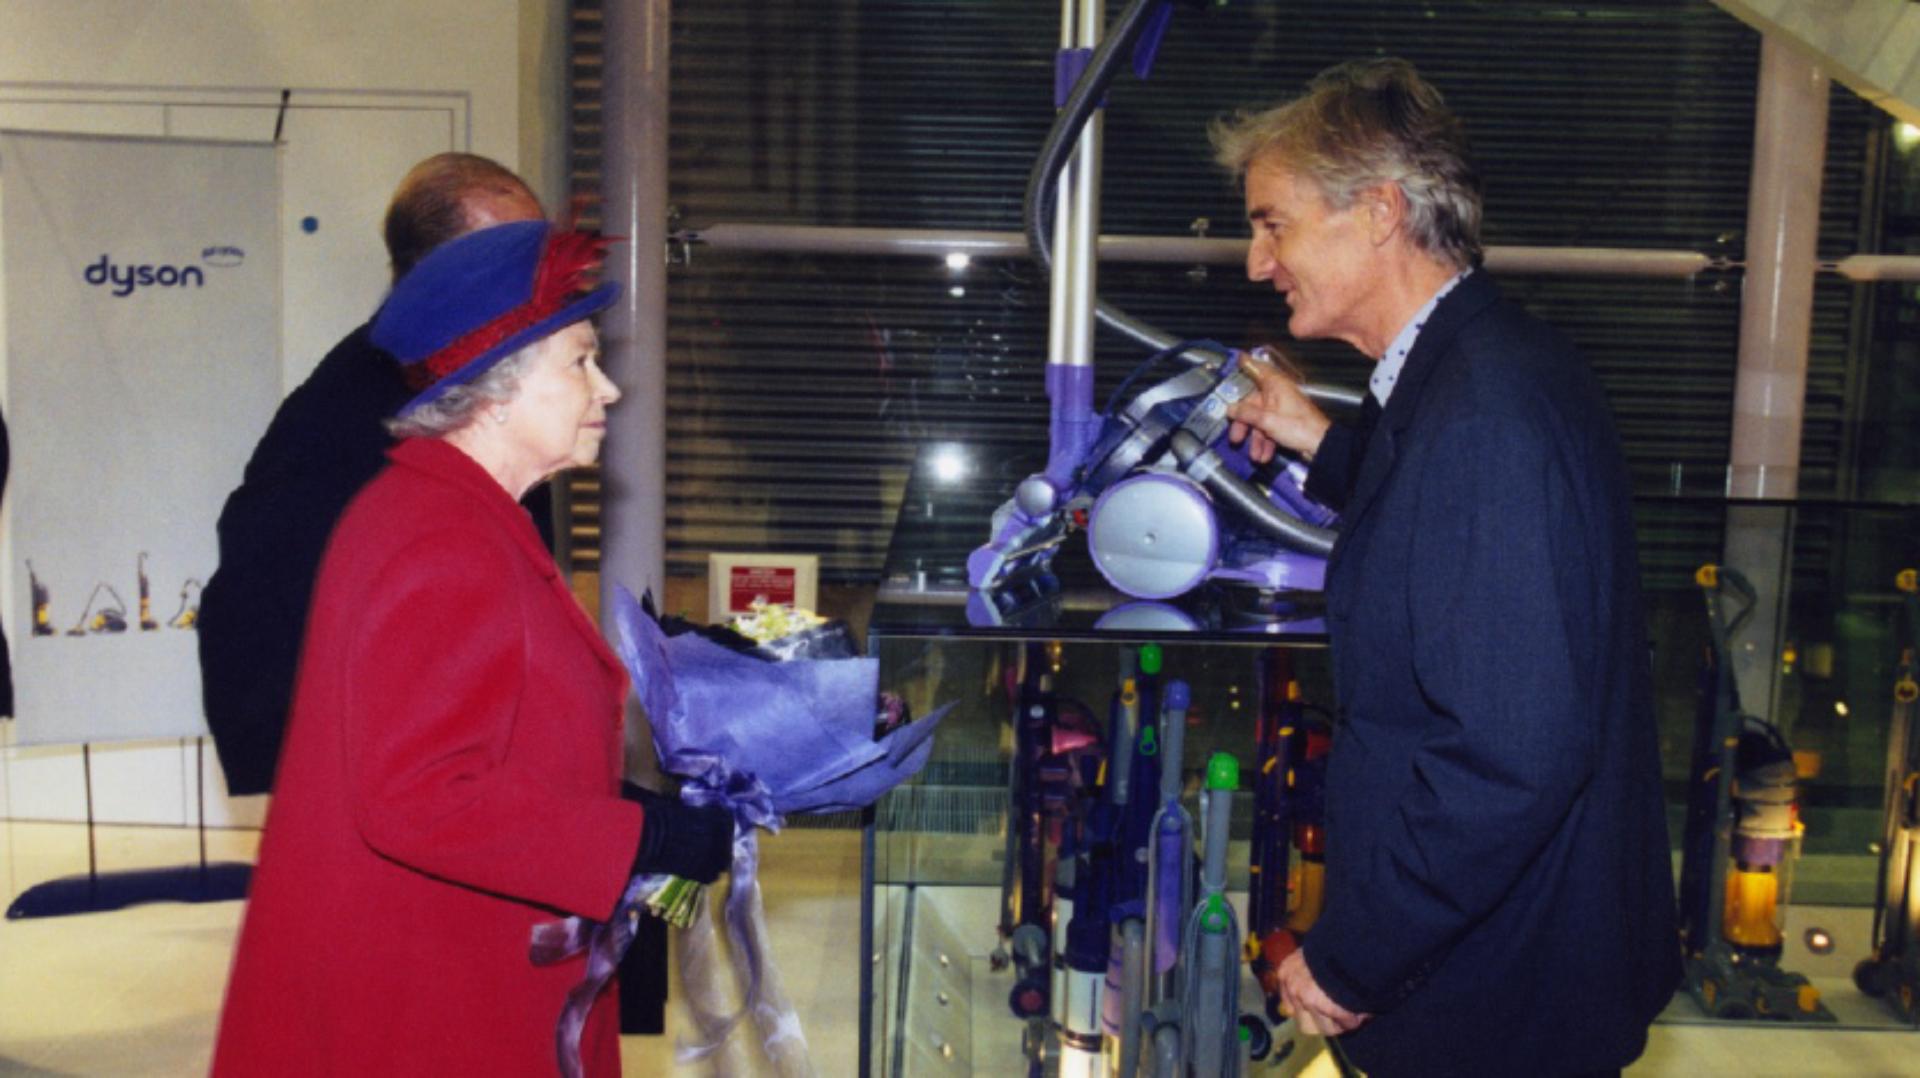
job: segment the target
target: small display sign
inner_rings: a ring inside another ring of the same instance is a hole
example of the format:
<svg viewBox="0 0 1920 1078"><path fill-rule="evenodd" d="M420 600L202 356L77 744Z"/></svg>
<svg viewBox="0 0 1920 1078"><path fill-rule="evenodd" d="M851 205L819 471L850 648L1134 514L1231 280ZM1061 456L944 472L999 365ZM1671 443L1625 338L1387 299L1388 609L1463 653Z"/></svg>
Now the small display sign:
<svg viewBox="0 0 1920 1078"><path fill-rule="evenodd" d="M787 566L735 565L729 570L727 587L729 597L727 607L729 613L747 610L756 602L792 606L795 601L797 570Z"/></svg>
<svg viewBox="0 0 1920 1078"><path fill-rule="evenodd" d="M732 615L749 613L756 602L813 610L817 604L818 555L715 553L709 555L709 621L719 623Z"/></svg>

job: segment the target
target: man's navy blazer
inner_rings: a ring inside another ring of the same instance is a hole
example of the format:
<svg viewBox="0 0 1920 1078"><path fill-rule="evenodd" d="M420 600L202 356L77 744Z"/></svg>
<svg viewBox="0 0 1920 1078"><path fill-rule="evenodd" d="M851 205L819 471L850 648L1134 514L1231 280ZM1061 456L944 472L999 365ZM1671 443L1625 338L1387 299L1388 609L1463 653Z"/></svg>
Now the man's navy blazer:
<svg viewBox="0 0 1920 1078"><path fill-rule="evenodd" d="M204 712L231 795L258 794L270 791L291 707L314 584L333 527L358 492L385 468L392 441L383 423L414 395L393 358L372 344L365 324L344 338L281 404L245 468L242 484L228 496L217 523L219 563L202 592L198 631ZM552 513L548 484L539 483L522 499L551 549Z"/></svg>
<svg viewBox="0 0 1920 1078"><path fill-rule="evenodd" d="M1377 1078L1405 1075L1571 1074L1623 1066L1643 1049L1647 1026L1678 983L1680 955L1628 474L1600 385L1569 341L1501 297L1485 272L1473 272L1432 311L1364 448L1331 441L1314 464L1318 488L1341 487L1347 498L1327 577L1328 618L1339 717L1327 784L1327 906L1303 945L1311 971L1336 1002L1375 1018L1342 1040L1353 1062Z"/></svg>

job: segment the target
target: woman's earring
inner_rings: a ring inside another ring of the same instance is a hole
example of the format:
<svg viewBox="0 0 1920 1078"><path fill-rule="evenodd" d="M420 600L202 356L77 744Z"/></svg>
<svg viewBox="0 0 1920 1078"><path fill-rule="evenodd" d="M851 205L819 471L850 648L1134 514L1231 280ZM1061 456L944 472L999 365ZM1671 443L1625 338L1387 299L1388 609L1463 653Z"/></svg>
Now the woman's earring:
<svg viewBox="0 0 1920 1078"><path fill-rule="evenodd" d="M496 424L504 425L508 419L508 411L503 407L494 407L491 411L491 415Z"/></svg>

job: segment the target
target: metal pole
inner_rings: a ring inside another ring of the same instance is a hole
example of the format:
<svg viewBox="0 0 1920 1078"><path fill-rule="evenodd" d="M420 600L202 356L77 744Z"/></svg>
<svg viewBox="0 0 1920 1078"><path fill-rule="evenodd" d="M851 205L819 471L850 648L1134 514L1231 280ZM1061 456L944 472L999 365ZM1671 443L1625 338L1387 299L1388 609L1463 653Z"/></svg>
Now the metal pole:
<svg viewBox="0 0 1920 1078"><path fill-rule="evenodd" d="M88 909L97 908L99 875L97 864L97 845L91 767L90 743L82 742L83 779L86 815L87 844L89 865L88 874Z"/></svg>
<svg viewBox="0 0 1920 1078"><path fill-rule="evenodd" d="M196 819L199 861L199 881L204 895L208 880L208 865L205 811L205 783L204 758L205 736L195 738Z"/></svg>
<svg viewBox="0 0 1920 1078"><path fill-rule="evenodd" d="M606 233L626 238L612 248L605 272L624 286L621 299L601 317L602 365L624 397L608 414L608 433L602 449L601 611L613 610L613 589L623 585L639 596L651 589L664 604L666 266L670 0L605 0L603 11L604 59L602 86L602 222ZM635 703L627 707L626 757L628 777L642 778L656 773L651 737ZM667 954L658 951L635 956L624 966L629 984L667 984Z"/></svg>
<svg viewBox="0 0 1920 1078"><path fill-rule="evenodd" d="M877 810L870 804L861 812L861 870L860 903L858 1021L858 1078L871 1078L873 1071L873 1009L875 1004L874 965L879 959L874 928L876 872L876 840Z"/></svg>
<svg viewBox="0 0 1920 1078"><path fill-rule="evenodd" d="M1100 155L1103 118L1097 111L1082 131L1073 156L1058 185L1053 244L1056 263L1051 280L1049 365L1088 368L1093 362L1095 326L1094 305L1097 292ZM1104 25L1104 4L1098 0L1063 0L1061 16L1061 55L1087 52L1097 47Z"/></svg>
<svg viewBox="0 0 1920 1078"><path fill-rule="evenodd" d="M1824 272L1832 272L1852 282L1861 283L1884 281L1920 281L1920 257L1895 255L1855 254L1830 263L1822 263L1820 269Z"/></svg>
<svg viewBox="0 0 1920 1078"><path fill-rule="evenodd" d="M1776 34L1763 36L1756 106L1754 158L1748 210L1746 260L1727 492L1730 499L1791 499L1797 496L1822 178L1826 144L1829 80L1812 61ZM1790 508L1736 506L1729 509L1724 562L1748 576L1758 595L1753 615L1732 647L1733 665L1744 709L1789 729L1791 716L1774 715L1790 579L1793 516Z"/></svg>
<svg viewBox="0 0 1920 1078"><path fill-rule="evenodd" d="M1067 287L1063 312L1068 320L1068 351L1062 361L1075 366L1091 366L1094 361L1094 342L1097 324L1094 312L1098 297L1098 258L1096 245L1099 237L1104 112L1096 109L1083 130L1074 154L1070 181L1061 185L1063 197L1071 203L1072 223L1065 242L1055 244L1060 264L1055 279L1064 278ZM1089 53L1098 47L1104 34L1105 0L1079 0L1074 46Z"/></svg>
<svg viewBox="0 0 1920 1078"><path fill-rule="evenodd" d="M1051 243L1057 258L1049 281L1050 301L1048 327L1048 368L1070 363L1072 348L1069 338L1070 320L1068 315L1071 261L1067 253L1074 225L1074 177L1081 158L1077 152L1060 172L1055 193L1056 202ZM1060 11L1059 52L1056 58L1056 107L1062 98L1057 88L1066 81L1059 73L1059 66L1077 45L1076 0L1062 0Z"/></svg>
<svg viewBox="0 0 1920 1078"><path fill-rule="evenodd" d="M975 258L1026 258L1025 236L1017 232L801 225L745 222L718 222L679 231L674 239L711 251L944 258L950 254L965 254ZM1486 250L1486 267L1496 273L1661 278L1689 278L1708 271L1739 271L1740 264L1704 252L1661 249L1504 246ZM1246 239L1181 236L1107 235L1097 238L1098 259L1109 262L1239 266L1245 262ZM1855 255L1816 267L1851 281L1920 280L1920 256Z"/></svg>
<svg viewBox="0 0 1920 1078"><path fill-rule="evenodd" d="M664 600L666 266L664 256L666 237L670 0L607 0L604 10L605 62L603 85L603 219L606 231L628 239L614 248L606 272L626 287L622 297L601 319L603 366L625 397L611 412L602 458L604 528L601 555L602 609L611 609L612 588L623 584L637 595L650 588Z"/></svg>
<svg viewBox="0 0 1920 1078"><path fill-rule="evenodd" d="M1747 228L1746 273L1743 289L1733 439L1728 486L1730 496L1791 498L1796 494L1819 219L1818 212L1826 140L1828 80L1811 61L1774 35L1763 38Z"/></svg>

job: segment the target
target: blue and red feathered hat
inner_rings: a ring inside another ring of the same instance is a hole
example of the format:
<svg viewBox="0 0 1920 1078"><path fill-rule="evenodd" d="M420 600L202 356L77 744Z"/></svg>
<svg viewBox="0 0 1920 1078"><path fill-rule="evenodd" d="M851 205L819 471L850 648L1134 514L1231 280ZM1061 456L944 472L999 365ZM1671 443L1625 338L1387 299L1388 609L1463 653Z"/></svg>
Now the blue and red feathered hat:
<svg viewBox="0 0 1920 1078"><path fill-rule="evenodd" d="M558 228L545 221L523 221L489 227L452 240L431 252L400 280L372 322L371 343L397 358L407 383L419 393L399 409L401 416L476 378L514 352L610 306L621 293L617 281L588 287L610 241L595 234Z"/></svg>

